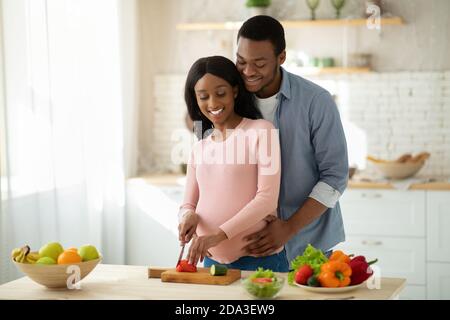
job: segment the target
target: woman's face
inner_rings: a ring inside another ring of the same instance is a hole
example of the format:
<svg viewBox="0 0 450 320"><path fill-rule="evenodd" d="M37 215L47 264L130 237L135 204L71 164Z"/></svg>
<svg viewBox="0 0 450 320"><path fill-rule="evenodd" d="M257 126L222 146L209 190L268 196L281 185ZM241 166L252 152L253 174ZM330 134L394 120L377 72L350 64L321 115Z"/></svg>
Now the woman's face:
<svg viewBox="0 0 450 320"><path fill-rule="evenodd" d="M194 87L197 102L201 112L213 123L215 127L225 125L235 117L234 106L234 100L238 92L238 88L237 86L233 88L228 82L221 78L208 73L198 80L198 81Z"/></svg>

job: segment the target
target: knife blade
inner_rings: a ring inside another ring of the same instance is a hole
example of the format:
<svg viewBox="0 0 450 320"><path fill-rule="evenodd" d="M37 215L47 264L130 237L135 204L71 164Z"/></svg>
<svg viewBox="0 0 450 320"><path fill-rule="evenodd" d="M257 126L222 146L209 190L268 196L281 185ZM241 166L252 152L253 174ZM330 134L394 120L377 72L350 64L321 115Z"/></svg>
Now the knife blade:
<svg viewBox="0 0 450 320"><path fill-rule="evenodd" d="M185 247L185 244L183 244L182 247L181 252L180 252L176 266L178 266L183 256Z"/></svg>

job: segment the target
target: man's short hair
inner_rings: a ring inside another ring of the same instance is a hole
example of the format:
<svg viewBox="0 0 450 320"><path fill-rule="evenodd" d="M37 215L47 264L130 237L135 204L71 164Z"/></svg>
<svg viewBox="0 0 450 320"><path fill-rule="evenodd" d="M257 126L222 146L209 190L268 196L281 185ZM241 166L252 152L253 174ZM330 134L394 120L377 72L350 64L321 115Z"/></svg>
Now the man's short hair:
<svg viewBox="0 0 450 320"><path fill-rule="evenodd" d="M285 36L283 27L279 21L269 16L263 15L259 15L251 18L246 21L240 28L238 33L237 40L241 37L256 41L260 41L269 40L274 47L275 53L277 56L284 51L286 47Z"/></svg>

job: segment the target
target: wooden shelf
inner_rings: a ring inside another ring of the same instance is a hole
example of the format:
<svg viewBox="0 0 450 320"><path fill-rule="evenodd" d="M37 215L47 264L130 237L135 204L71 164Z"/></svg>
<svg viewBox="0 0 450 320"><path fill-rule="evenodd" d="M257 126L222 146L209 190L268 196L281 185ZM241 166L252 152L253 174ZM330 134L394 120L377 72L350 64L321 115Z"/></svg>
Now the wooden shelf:
<svg viewBox="0 0 450 320"><path fill-rule="evenodd" d="M367 19L360 18L362 19L337 19L315 20L281 21L282 25L287 29L292 28L335 26L363 26L367 24ZM233 22L229 22L215 23L214 22L196 23L183 23L176 26L178 30L190 31L197 30L238 30L243 22ZM381 25L403 25L405 21L400 17L392 17L388 18L381 18Z"/></svg>
<svg viewBox="0 0 450 320"><path fill-rule="evenodd" d="M298 68L290 68L287 70L295 74L304 75L312 75L335 74L354 74L367 73L372 72L370 68L360 67L331 67L327 68L305 67L300 67Z"/></svg>

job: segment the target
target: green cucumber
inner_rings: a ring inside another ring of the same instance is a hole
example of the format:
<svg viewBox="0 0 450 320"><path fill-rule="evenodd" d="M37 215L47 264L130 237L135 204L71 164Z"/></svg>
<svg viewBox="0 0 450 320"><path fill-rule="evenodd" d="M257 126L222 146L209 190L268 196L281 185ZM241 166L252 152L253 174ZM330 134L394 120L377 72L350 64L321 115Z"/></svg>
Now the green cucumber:
<svg viewBox="0 0 450 320"><path fill-rule="evenodd" d="M213 276L221 276L226 275L228 269L225 265L213 264L210 268L210 274Z"/></svg>
<svg viewBox="0 0 450 320"><path fill-rule="evenodd" d="M317 277L313 275L309 277L307 281L307 285L311 287L320 287L320 283Z"/></svg>

